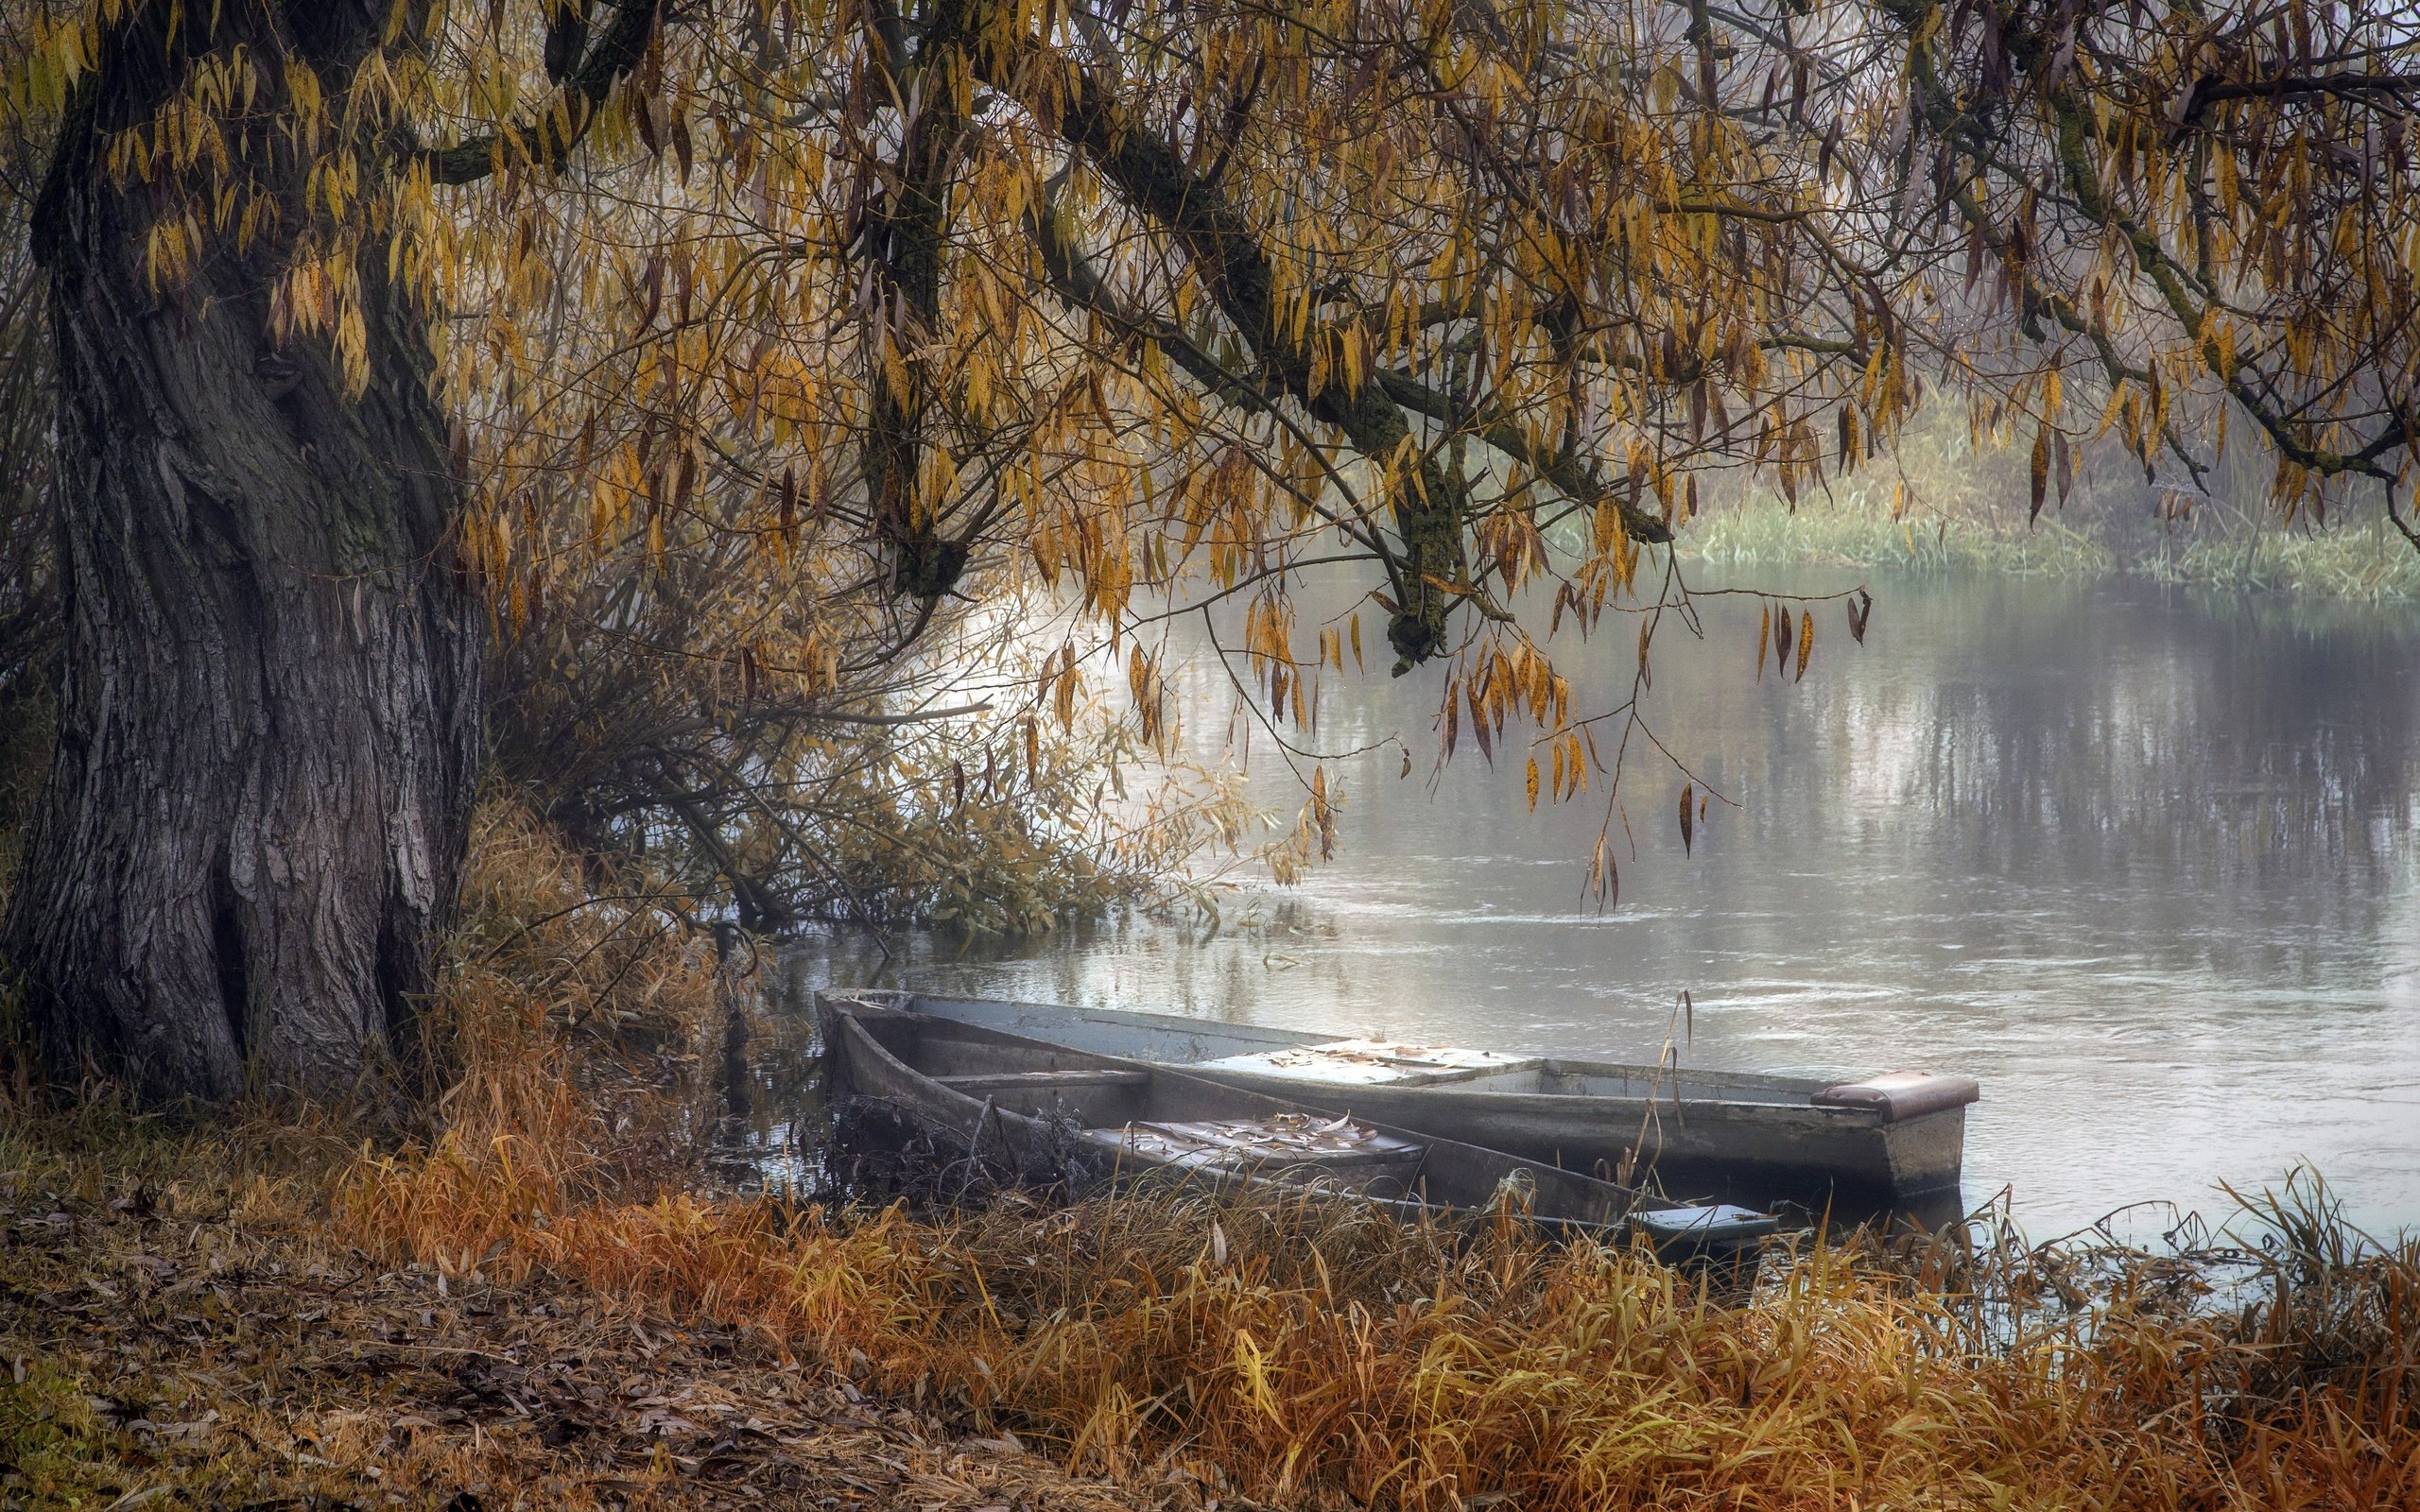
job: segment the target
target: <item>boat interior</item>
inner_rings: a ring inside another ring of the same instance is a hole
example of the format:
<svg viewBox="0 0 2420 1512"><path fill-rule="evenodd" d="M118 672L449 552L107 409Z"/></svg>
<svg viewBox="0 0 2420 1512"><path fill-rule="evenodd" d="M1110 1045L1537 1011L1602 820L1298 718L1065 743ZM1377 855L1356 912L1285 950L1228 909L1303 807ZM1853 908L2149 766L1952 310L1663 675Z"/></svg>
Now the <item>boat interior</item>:
<svg viewBox="0 0 2420 1512"><path fill-rule="evenodd" d="M1343 1119L1328 1119L1305 1113L1276 1113L1257 1118L1181 1122L1135 1122L1115 1132L1123 1147L1154 1161L1189 1170L1240 1171L1290 1166L1315 1168L1321 1176L1357 1187L1389 1178L1396 1191L1410 1186L1427 1152L1424 1144Z"/></svg>
<svg viewBox="0 0 2420 1512"><path fill-rule="evenodd" d="M1163 1108L1154 1094L1156 1078L1149 1069L1109 1063L1082 1051L1051 1045L1002 1040L949 1020L909 1016L856 1019L857 1025L894 1057L941 1086L1021 1114L1066 1114L1084 1126L1115 1126L1152 1116L1201 1117L1236 1109L1210 1108Z"/></svg>
<svg viewBox="0 0 2420 1512"><path fill-rule="evenodd" d="M1675 1099L1681 1102L1720 1101L1802 1105L1824 1084L1747 1074L1565 1061L1547 1057L1369 1040L1349 1040L1258 1051L1192 1063L1194 1069L1209 1073L1229 1072L1305 1083L1305 1095L1313 1086L1415 1087L1451 1091L1546 1094L1630 1099Z"/></svg>
<svg viewBox="0 0 2420 1512"><path fill-rule="evenodd" d="M1080 1051L999 1037L949 1020L914 1016L858 1020L861 1028L898 1059L942 1087L1020 1115L1070 1117L1095 1143L1114 1143L1153 1161L1190 1170L1227 1171L1302 1165L1357 1186L1387 1177L1409 1182L1427 1153L1420 1142L1375 1130L1354 1120L1287 1109L1256 1094L1101 1060Z"/></svg>

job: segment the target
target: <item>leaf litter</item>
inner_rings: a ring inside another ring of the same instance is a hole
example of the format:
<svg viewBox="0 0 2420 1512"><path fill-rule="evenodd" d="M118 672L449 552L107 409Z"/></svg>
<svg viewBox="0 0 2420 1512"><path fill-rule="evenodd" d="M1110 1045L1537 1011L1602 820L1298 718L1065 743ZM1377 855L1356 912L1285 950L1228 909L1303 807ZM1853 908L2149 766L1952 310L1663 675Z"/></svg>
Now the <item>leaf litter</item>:
<svg viewBox="0 0 2420 1512"><path fill-rule="evenodd" d="M389 1267L336 1242L306 1211L264 1213L236 1188L82 1199L0 1176L0 1508L182 1509L437 1508L446 1512L501 1512L506 1507L911 1509L915 1512L1127 1512L1162 1506L1181 1488L1106 1485L1070 1476L999 1429L983 1435L933 1412L871 1397L756 1331L666 1315L634 1299L535 1273L509 1281L409 1264Z"/></svg>

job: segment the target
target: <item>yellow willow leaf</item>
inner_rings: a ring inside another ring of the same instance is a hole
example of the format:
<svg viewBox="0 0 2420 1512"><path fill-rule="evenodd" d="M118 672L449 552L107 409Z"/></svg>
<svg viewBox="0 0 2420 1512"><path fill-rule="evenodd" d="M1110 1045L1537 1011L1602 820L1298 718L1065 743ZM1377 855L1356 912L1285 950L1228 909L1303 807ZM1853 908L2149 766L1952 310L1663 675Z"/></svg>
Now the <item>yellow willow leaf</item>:
<svg viewBox="0 0 2420 1512"><path fill-rule="evenodd" d="M2113 387L2111 394L2100 414L2095 433L2095 439L2108 433L2124 412L2128 402L2128 389L2122 381Z"/></svg>
<svg viewBox="0 0 2420 1512"><path fill-rule="evenodd" d="M2029 472L2029 521L2038 516L2045 503L2049 471L2049 429L2046 425L2037 428L2031 455Z"/></svg>
<svg viewBox="0 0 2420 1512"><path fill-rule="evenodd" d="M1528 759L1526 776L1526 790L1529 810L1533 814L1536 807L1540 789L1540 773L1536 759L1533 753Z"/></svg>
<svg viewBox="0 0 2420 1512"><path fill-rule="evenodd" d="M1053 712L1062 728L1073 728L1079 679L1071 646L1064 665L1057 679L1053 695Z"/></svg>

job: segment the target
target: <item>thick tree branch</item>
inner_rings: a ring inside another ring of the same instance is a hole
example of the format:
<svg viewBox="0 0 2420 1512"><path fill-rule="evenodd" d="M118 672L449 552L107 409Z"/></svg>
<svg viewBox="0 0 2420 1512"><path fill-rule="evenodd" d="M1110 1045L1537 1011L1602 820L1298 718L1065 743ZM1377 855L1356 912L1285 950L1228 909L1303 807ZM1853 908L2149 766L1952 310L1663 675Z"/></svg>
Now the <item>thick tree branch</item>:
<svg viewBox="0 0 2420 1512"><path fill-rule="evenodd" d="M1509 419L1477 411L1428 386L1384 369L1375 376L1388 396L1400 405L1456 431L1465 432L1525 468L1574 502L1595 508L1612 507L1620 514L1624 530L1634 539L1661 544L1672 540L1671 523L1617 493L1592 463L1575 455L1545 455Z"/></svg>
<svg viewBox="0 0 2420 1512"><path fill-rule="evenodd" d="M597 112L616 83L640 64L659 19L662 0L617 0L614 23L599 35L563 82L560 94L568 117L568 131L550 110L543 109L500 133L492 133L448 146L424 149L421 155L434 183L465 185L488 177L503 164L507 147L526 152L532 164L560 170L592 128Z"/></svg>
<svg viewBox="0 0 2420 1512"><path fill-rule="evenodd" d="M1155 345L1211 397L1222 403L1269 416L1316 453L1319 449L1281 405L1282 392L1266 382L1231 370L1209 353L1190 335L1167 320L1150 318L1126 306L1107 285L1090 261L1060 232L1047 204L1028 216L1027 230L1041 255L1047 284L1062 301ZM1384 567L1400 597L1404 563L1376 527L1359 515L1341 515L1312 501L1306 501L1351 539L1367 546ZM1357 511L1360 506L1348 482L1329 470L1329 481Z"/></svg>

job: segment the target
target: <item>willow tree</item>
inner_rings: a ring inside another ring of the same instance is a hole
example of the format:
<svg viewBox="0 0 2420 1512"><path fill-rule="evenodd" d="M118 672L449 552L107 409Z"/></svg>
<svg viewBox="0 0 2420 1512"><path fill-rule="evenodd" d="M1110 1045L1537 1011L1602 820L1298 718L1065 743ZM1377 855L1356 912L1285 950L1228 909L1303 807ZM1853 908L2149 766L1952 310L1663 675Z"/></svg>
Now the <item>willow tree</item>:
<svg viewBox="0 0 2420 1512"><path fill-rule="evenodd" d="M2236 426L2280 452L2286 509L2401 478L2411 402L2409 28L2391 9L2211 16L2196 7L2099 6L1320 3L1047 7L937 0L920 6L757 4L670 30L648 139L668 169L618 194L607 221L518 251L581 270L598 343L639 353L631 384L544 376L550 342L494 431L504 440L484 520L550 519L549 499L599 538L672 520L787 543L802 528L846 534L907 604L927 606L1008 561L1089 609L1138 702L1155 702L1148 652L1118 639L1178 593L1244 600L1250 658L1271 720L1307 724L1320 670L1440 663L1440 751L1504 746L1542 796L1607 802L1596 880L1611 886L1615 789L1627 751L1661 749L1646 715L1648 641L1668 614L1696 625L1695 587L1660 547L1687 524L1708 474L1753 472L1788 496L1877 459L1927 385L1970 402L1979 437L2032 447L2038 507L2084 438L2110 431L2186 490ZM1638 679L1580 696L1556 671L1550 642L1612 611L1639 629ZM1298 634L1288 585L1308 562L1360 564L1369 612ZM1773 602L1754 625L1803 668L1813 622ZM553 554L526 527L482 547L539 583ZM1073 640L1036 686L1076 677ZM593 448L604 484L560 464ZM1306 842L1328 821L1316 780Z"/></svg>
<svg viewBox="0 0 2420 1512"><path fill-rule="evenodd" d="M2284 7L2220 17L2193 5L1660 0L741 1L690 9L579 0L465 8L94 2L26 47L21 94L60 113L41 229L68 415L70 673L51 801L19 889L11 937L56 1032L163 1091L341 1082L402 1021L460 844L480 615L510 644L609 642L654 657L686 702L628 799L735 857L742 794L780 788L799 729L884 730L911 716L863 673L977 601L1036 592L1106 631L1047 648L1020 704L976 716L920 769L940 812L1035 765L1041 723L1075 719L1091 650L1113 653L1145 734L1166 741L1159 672L1135 630L1170 599L1236 599L1266 717L1307 725L1322 670L1440 666L1439 747L1512 756L1538 799L1606 801L1597 881L1611 890L1616 784L1631 752L1662 749L1648 715L1651 636L1703 594L1668 551L1714 472L1751 472L1789 494L1875 461L1927 388L1962 390L1982 431L2031 440L2038 503L2080 435L2112 429L2189 488L2226 415L2281 454L2280 497L2296 507L2354 483L2400 489L2411 462L2411 35L2394 9ZM1555 642L1616 617L1637 629L1639 669L1624 688L1576 690L1555 666ZM752 585L710 634L651 635L701 561ZM1365 610L1298 629L1288 587L1311 563L1357 565ZM1753 628L1804 669L1816 635L1807 606L1768 601ZM1332 796L1315 772L1299 848L1324 843Z"/></svg>

